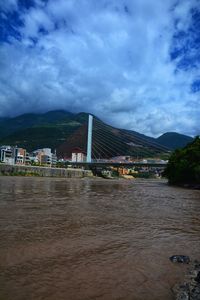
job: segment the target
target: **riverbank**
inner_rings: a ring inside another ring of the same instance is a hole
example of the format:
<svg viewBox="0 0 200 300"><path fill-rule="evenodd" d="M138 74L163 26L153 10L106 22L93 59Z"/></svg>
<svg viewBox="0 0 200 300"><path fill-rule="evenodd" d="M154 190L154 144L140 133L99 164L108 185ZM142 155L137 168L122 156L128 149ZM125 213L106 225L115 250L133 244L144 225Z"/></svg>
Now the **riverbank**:
<svg viewBox="0 0 200 300"><path fill-rule="evenodd" d="M0 164L0 176L33 176L48 177L69 178L76 178L91 177L93 176L92 171L88 170L77 169L69 168L53 168L47 167L31 166L11 165Z"/></svg>
<svg viewBox="0 0 200 300"><path fill-rule="evenodd" d="M179 185L184 188L195 189L200 190L200 184L181 184L183 185Z"/></svg>
<svg viewBox="0 0 200 300"><path fill-rule="evenodd" d="M187 189L191 189L200 190L200 184L196 183L192 184L193 183L184 183L180 184L182 183L176 184L171 184L169 183L170 186L175 187L179 187Z"/></svg>
<svg viewBox="0 0 200 300"><path fill-rule="evenodd" d="M173 291L175 295L175 299L178 300L189 300L187 299L194 300L200 300L200 262L198 261L193 261L191 265L189 270L186 274L183 282L174 286Z"/></svg>

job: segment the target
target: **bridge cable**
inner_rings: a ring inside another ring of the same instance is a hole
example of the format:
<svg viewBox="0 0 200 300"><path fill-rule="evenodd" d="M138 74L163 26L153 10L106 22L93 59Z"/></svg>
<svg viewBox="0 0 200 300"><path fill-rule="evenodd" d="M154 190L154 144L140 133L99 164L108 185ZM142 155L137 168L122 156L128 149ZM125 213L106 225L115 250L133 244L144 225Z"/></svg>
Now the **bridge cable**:
<svg viewBox="0 0 200 300"><path fill-rule="evenodd" d="M99 121L95 119L95 122L101 126L105 128L107 128L115 130L123 131L126 135L130 142L138 142L142 146L141 139L145 146L151 146L161 151L162 150L166 150L166 148L153 141L152 141L147 138L146 140L145 138L141 136L136 136L138 135L133 133L135 132L129 132L124 129L116 129L109 125L103 124ZM124 141L127 145L127 141L125 142L125 138L123 137L119 137ZM116 136L114 133L112 134ZM119 133L121 134L120 131Z"/></svg>
<svg viewBox="0 0 200 300"><path fill-rule="evenodd" d="M125 149L124 149L126 145L127 148L131 147L130 146L126 144L124 145L123 144L123 143L118 141L109 139L110 138L103 133L101 132L103 131L98 131L98 133L96 132L95 131L94 136L97 135L98 137L102 137L102 139L108 143L109 143L110 146L111 144L115 147L119 146L118 147L118 149L121 149L124 153ZM116 150L115 152L117 152Z"/></svg>
<svg viewBox="0 0 200 300"><path fill-rule="evenodd" d="M99 140L99 138L97 142L94 141L95 145L98 145L100 150L101 150L101 152L104 152L104 155L106 151L108 153L108 155L105 155L108 157L113 156L113 150L112 149L105 145L105 143L102 144ZM105 150L105 151L102 151L102 148ZM96 137L93 139L96 140ZM111 151L108 150L110 149Z"/></svg>
<svg viewBox="0 0 200 300"><path fill-rule="evenodd" d="M111 152L109 153L115 154L113 153L118 154L119 154L119 153L116 148L117 145L113 141L107 140L105 136L104 137L101 133L97 132L99 133L95 133L94 141L95 140L97 139L97 142L95 143L98 143L106 147L106 148L111 150ZM112 143L115 148L113 151L113 149L111 145L112 145ZM122 149L122 147L121 148L124 152L124 147Z"/></svg>

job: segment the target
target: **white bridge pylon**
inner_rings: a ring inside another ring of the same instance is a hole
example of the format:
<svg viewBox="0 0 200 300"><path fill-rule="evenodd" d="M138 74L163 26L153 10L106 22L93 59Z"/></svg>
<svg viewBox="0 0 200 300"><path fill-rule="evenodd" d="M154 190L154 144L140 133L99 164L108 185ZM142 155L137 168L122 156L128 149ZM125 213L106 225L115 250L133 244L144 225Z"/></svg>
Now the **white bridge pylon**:
<svg viewBox="0 0 200 300"><path fill-rule="evenodd" d="M86 161L89 163L92 162L92 136L93 120L93 116L91 115L89 115L88 122L88 130L87 145L87 157Z"/></svg>

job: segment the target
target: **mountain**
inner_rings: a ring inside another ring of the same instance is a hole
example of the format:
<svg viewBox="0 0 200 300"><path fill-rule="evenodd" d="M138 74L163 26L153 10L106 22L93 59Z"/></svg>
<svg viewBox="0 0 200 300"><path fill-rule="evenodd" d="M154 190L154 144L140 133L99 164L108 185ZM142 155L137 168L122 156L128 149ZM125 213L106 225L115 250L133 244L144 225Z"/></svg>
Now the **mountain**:
<svg viewBox="0 0 200 300"><path fill-rule="evenodd" d="M178 148L182 148L186 146L189 143L193 141L193 138L189 136L181 134L174 132L169 132L165 133L156 139L156 141L160 144L173 150L177 149Z"/></svg>
<svg viewBox="0 0 200 300"><path fill-rule="evenodd" d="M56 110L58 111L52 111L42 114L37 114L29 113L25 114L12 118L0 118L0 139L9 135L19 130L23 130L29 128L35 127L48 125L53 124L60 120L65 119L65 120L69 119L69 120L74 116L72 113L61 110Z"/></svg>
<svg viewBox="0 0 200 300"><path fill-rule="evenodd" d="M47 147L54 149L59 145L65 141L67 137L83 124L73 119L78 116L68 112L62 111L52 111L44 114L26 114L13 118L8 119L6 122L0 123L0 144L18 145L25 148L29 151L40 148Z"/></svg>
<svg viewBox="0 0 200 300"><path fill-rule="evenodd" d="M45 147L49 147L57 150L58 157L70 157L73 148L78 147L86 152L87 144L87 128L88 114L86 113L73 114L65 111L51 111L44 114L26 114L13 118L0 119L0 145L17 145L25 148L29 151ZM137 157L145 157L158 155L169 150L166 146L159 144L157 140L134 131L115 128L106 124L96 117L94 115L93 126L93 148L92 150L94 158L108 158L121 155L129 155Z"/></svg>

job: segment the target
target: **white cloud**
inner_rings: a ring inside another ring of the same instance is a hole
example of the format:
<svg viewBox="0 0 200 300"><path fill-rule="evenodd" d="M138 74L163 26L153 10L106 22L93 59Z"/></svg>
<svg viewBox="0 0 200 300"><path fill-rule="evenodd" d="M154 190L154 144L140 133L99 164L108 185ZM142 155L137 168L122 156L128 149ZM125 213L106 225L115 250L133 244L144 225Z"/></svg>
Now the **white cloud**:
<svg viewBox="0 0 200 300"><path fill-rule="evenodd" d="M23 16L21 16L21 18L24 24L24 26L21 30L21 35L22 33L23 37L37 37L39 33L40 29L47 30L45 31L50 31L54 29L54 24L50 18L42 8L36 8L38 9L32 8L31 7L28 14L26 13L23 14Z"/></svg>
<svg viewBox="0 0 200 300"><path fill-rule="evenodd" d="M1 10L5 12L14 11L12 10L17 10L18 6L18 0L0 0L0 10Z"/></svg>
<svg viewBox="0 0 200 300"><path fill-rule="evenodd" d="M17 114L22 112L47 110L61 108L76 112L81 111L89 111L99 116L109 123L155 136L167 131L177 131L194 135L198 133L200 122L197 116L200 112L199 106L193 109L190 104L194 107L198 102L198 93L192 95L190 87L196 77L200 75L197 69L177 70L177 64L180 59L171 61L170 52L174 47L174 35L178 29L187 30L192 21L191 14L191 8L197 6L197 1L185 0L178 2L174 0L158 1L153 0L115 1L103 1L81 0L77 1L49 0L45 5L40 1L33 7L22 11L20 17L24 25L18 29L22 38L20 42L12 38L10 45L6 43L0 46L0 101L2 109L1 114Z"/></svg>

